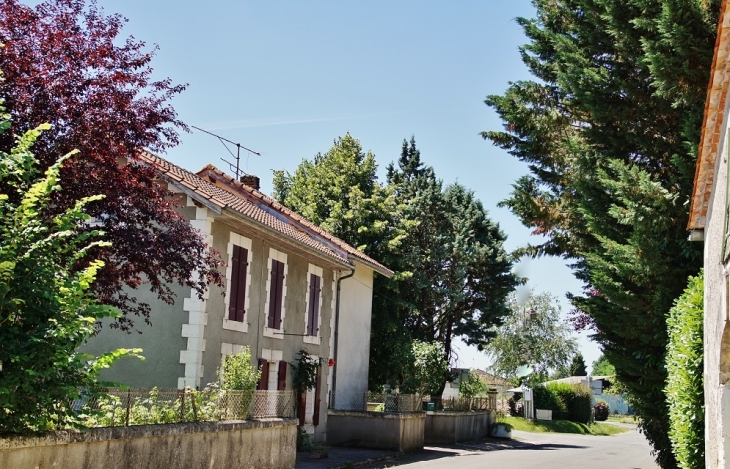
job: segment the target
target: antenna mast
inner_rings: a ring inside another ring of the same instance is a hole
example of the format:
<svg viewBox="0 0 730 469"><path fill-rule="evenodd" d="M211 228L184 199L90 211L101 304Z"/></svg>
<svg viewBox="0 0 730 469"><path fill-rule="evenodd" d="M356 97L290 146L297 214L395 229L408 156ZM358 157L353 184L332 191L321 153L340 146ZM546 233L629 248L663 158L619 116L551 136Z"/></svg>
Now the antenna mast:
<svg viewBox="0 0 730 469"><path fill-rule="evenodd" d="M258 152L254 151L238 143L225 138L209 131L203 129L196 126L191 125L190 127L208 134L217 138L231 154L236 159L235 167L234 169L234 164L222 158L220 159L227 163L231 171L235 171L235 177L238 182L241 176L240 163L240 154L241 148L249 152L258 156L262 155ZM237 153L235 157L228 147L225 142L227 142L237 147Z"/></svg>

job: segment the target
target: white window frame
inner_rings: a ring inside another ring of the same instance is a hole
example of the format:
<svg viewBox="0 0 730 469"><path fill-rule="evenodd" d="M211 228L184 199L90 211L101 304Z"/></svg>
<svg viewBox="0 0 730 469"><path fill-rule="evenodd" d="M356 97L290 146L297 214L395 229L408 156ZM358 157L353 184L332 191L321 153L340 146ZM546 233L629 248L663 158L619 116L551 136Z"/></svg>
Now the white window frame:
<svg viewBox="0 0 730 469"><path fill-rule="evenodd" d="M265 317L263 336L283 340L285 336L283 336L286 312L286 299L288 275L288 271L287 254L270 247L267 262L267 269L265 299L265 303L264 307ZM272 260L276 260L284 264L284 276L282 288L282 292L281 329L268 328L269 309L271 282L271 272Z"/></svg>
<svg viewBox="0 0 730 469"><path fill-rule="evenodd" d="M307 275L307 284L305 298L304 331L303 342L308 344L321 345L321 336L320 332L322 328L322 293L324 281L323 268L320 267L313 264L309 264ZM315 333L315 335L307 335L309 316L311 277L312 274L316 275L320 277L320 283L318 309L317 313L318 319L318 329Z"/></svg>
<svg viewBox="0 0 730 469"><path fill-rule="evenodd" d="M225 307L223 317L223 329L236 331L244 333L248 333L248 317L244 315L244 321L241 322L228 319L228 313L230 305L231 292L232 266L233 246L236 245L247 250L247 259L248 267L246 270L246 287L244 308L247 315L248 314L250 305L250 290L252 278L252 270L251 266L252 258L252 240L234 232L230 232L229 241L227 247L228 260L226 268L226 284Z"/></svg>

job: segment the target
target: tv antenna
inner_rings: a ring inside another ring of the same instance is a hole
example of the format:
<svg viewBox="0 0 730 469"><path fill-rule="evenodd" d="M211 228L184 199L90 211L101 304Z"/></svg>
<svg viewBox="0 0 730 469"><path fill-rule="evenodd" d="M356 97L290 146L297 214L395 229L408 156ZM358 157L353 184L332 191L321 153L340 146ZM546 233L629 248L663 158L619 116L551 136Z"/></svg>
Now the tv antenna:
<svg viewBox="0 0 730 469"><path fill-rule="evenodd" d="M191 125L190 127L208 134L217 138L236 161L235 164L223 158L219 158L228 164L230 170L235 172L235 177L237 181L240 181L242 171L239 169L240 163L240 151L243 149L258 156L261 156L261 154L242 145L240 143L234 142L221 136L196 126ZM236 146L238 154L234 155L226 144L226 142Z"/></svg>

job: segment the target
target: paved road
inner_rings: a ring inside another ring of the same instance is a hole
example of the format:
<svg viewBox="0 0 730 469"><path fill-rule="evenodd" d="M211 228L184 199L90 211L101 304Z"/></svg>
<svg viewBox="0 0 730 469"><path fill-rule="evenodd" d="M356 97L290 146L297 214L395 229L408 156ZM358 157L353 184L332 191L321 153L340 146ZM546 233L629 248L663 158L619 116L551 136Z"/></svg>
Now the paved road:
<svg viewBox="0 0 730 469"><path fill-rule="evenodd" d="M508 442L495 439L491 439L473 444L457 445L446 448L428 448L423 452L361 467L371 469L397 466L403 469L428 469L447 468L470 469L499 468L519 469L528 468L553 469L658 469L650 453L650 447L644 436L633 428L630 432L612 436L593 436L562 434L542 434L513 431L513 440Z"/></svg>

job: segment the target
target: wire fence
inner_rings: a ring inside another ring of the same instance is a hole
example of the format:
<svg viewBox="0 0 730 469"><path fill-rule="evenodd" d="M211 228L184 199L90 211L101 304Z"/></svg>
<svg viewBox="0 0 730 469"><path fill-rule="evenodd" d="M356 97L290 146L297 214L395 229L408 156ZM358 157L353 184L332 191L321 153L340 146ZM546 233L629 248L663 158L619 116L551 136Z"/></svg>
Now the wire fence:
<svg viewBox="0 0 730 469"><path fill-rule="evenodd" d="M338 393L330 395L329 408L335 410L365 411L376 412L412 412L421 410L421 400L420 396L413 394L400 394L374 393L370 392L360 393Z"/></svg>
<svg viewBox="0 0 730 469"><path fill-rule="evenodd" d="M426 411L461 412L487 410L494 410L498 407L496 394L484 397L462 398L447 398L424 396L413 394L381 393L366 392L368 393L338 393L330 395L329 408L335 410L363 411L374 412L403 412Z"/></svg>
<svg viewBox="0 0 730 469"><path fill-rule="evenodd" d="M423 409L428 411L459 412L490 410L495 410L497 406L496 397L481 397L463 398L453 397L449 398L431 397L425 396L422 401Z"/></svg>
<svg viewBox="0 0 730 469"><path fill-rule="evenodd" d="M237 391L206 388L200 391L191 389L137 388L124 389L118 388L105 388L100 391L107 395L99 398L87 396L72 402L72 408L85 416L85 424L90 427L106 427L191 422L293 417L295 413L295 400L293 391Z"/></svg>

